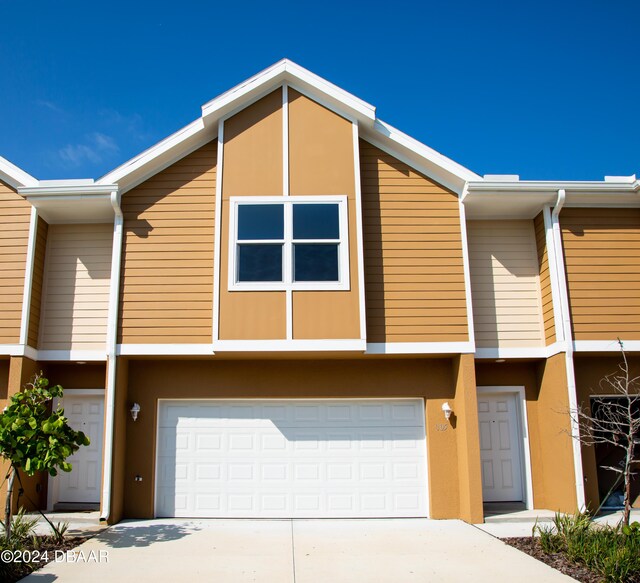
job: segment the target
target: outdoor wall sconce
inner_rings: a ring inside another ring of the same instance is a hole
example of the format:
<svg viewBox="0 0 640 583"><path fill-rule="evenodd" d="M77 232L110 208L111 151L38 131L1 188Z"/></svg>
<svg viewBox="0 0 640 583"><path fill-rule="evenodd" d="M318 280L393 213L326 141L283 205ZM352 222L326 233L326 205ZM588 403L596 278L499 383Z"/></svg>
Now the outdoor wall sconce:
<svg viewBox="0 0 640 583"><path fill-rule="evenodd" d="M134 422L138 419L138 415L141 409L140 405L136 402L137 403L134 403L130 410L131 416Z"/></svg>
<svg viewBox="0 0 640 583"><path fill-rule="evenodd" d="M442 410L444 413L446 419L449 420L453 412L452 408L451 407L448 402L444 402L442 406Z"/></svg>

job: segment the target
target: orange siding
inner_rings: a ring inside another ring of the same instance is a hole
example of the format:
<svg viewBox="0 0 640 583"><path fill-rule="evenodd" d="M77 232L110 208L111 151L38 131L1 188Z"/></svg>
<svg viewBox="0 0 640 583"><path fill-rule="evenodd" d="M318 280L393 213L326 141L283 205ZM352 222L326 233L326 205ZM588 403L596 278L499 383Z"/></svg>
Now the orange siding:
<svg viewBox="0 0 640 583"><path fill-rule="evenodd" d="M210 343L212 335L213 255L217 146L213 141L185 157L124 195L122 204L125 220L125 229L121 289L121 326L119 343Z"/></svg>
<svg viewBox="0 0 640 583"><path fill-rule="evenodd" d="M534 226L536 237L536 242L540 279L540 286L542 306L542 311L546 345L553 344L556 340L551 282L547 248L546 241L546 232L544 222L543 213L539 213L534 220Z"/></svg>
<svg viewBox="0 0 640 583"><path fill-rule="evenodd" d="M346 291L296 291L292 293L293 339L354 339L360 336L357 236L356 217L354 152L352 123L296 91L289 89L289 105L290 195L346 195L348 202L350 269L350 289Z"/></svg>
<svg viewBox="0 0 640 583"><path fill-rule="evenodd" d="M286 335L286 323L285 292L228 292L229 220L230 196L283 196L283 137L282 90L278 89L230 118L224 123L223 175L220 246L220 297L219 336L220 340L283 339Z"/></svg>
<svg viewBox="0 0 640 583"><path fill-rule="evenodd" d="M363 204L365 270L367 317L367 341L372 342L423 342L468 341L468 332L459 207L456 195L361 139L360 152Z"/></svg>
<svg viewBox="0 0 640 583"><path fill-rule="evenodd" d="M0 307L0 344L17 344L20 340L20 332L29 231L31 207L16 191L0 181Z"/></svg>
<svg viewBox="0 0 640 583"><path fill-rule="evenodd" d="M565 208L560 215L567 277L575 340L582 340L636 340L640 340L640 209L634 208L607 209Z"/></svg>
<svg viewBox="0 0 640 583"><path fill-rule="evenodd" d="M41 218L38 218L35 251L33 275L30 308L28 338L28 345L37 349L41 311L45 254L48 231L48 223Z"/></svg>

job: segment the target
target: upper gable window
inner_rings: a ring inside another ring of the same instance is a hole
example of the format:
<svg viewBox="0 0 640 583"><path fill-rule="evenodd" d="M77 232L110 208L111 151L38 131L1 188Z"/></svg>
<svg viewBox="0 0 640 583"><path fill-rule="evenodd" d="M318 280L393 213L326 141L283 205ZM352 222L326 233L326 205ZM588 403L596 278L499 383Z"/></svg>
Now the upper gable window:
<svg viewBox="0 0 640 583"><path fill-rule="evenodd" d="M231 235L229 261L229 290L338 289L349 289L347 218L346 197L314 197L233 197L231 201Z"/></svg>

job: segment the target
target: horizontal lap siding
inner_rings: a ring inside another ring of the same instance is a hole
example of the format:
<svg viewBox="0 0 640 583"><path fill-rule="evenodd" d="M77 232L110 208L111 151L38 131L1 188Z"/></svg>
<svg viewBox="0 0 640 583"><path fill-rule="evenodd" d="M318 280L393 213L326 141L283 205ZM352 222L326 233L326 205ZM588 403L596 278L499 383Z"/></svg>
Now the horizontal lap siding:
<svg viewBox="0 0 640 583"><path fill-rule="evenodd" d="M540 286L545 337L547 345L554 343L556 339L551 281L546 240L546 230L544 224L543 214L540 212L534 220L534 224L540 281Z"/></svg>
<svg viewBox="0 0 640 583"><path fill-rule="evenodd" d="M589 209L567 208L560 214L568 286L574 335L576 340L634 340L640 339L640 209Z"/></svg>
<svg viewBox="0 0 640 583"><path fill-rule="evenodd" d="M48 224L41 218L38 219L36 239L32 286L28 335L28 345L34 348L37 348L40 320L45 261L45 255L48 231Z"/></svg>
<svg viewBox="0 0 640 583"><path fill-rule="evenodd" d="M208 343L212 342L213 256L217 150L215 141L195 151L124 195L122 201L125 223L121 293L119 343Z"/></svg>
<svg viewBox="0 0 640 583"><path fill-rule="evenodd" d="M105 350L109 301L113 224L84 224L80 225L51 225L48 229L41 322L38 348L53 350Z"/></svg>
<svg viewBox="0 0 640 583"><path fill-rule="evenodd" d="M0 181L0 307L0 344L17 344L20 340L20 333L24 287L30 220L31 206L10 187Z"/></svg>
<svg viewBox="0 0 640 583"><path fill-rule="evenodd" d="M534 230L532 221L469 221L467 225L473 307L476 341L477 347L515 347L543 345L543 336L537 254Z"/></svg>
<svg viewBox="0 0 640 583"><path fill-rule="evenodd" d="M429 342L468 341L468 331L459 208L457 196L362 139L360 145L364 244L367 338L369 342Z"/></svg>

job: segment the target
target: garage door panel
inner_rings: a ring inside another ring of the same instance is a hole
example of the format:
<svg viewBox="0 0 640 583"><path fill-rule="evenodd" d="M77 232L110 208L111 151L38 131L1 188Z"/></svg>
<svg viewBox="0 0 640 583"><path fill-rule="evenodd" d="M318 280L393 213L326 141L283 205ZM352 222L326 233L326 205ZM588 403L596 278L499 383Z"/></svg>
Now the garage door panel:
<svg viewBox="0 0 640 583"><path fill-rule="evenodd" d="M255 402L250 404L222 401L169 402L161 404L158 446L156 507L158 516L207 517L315 517L426 516L426 449L422 401L303 401Z"/></svg>

